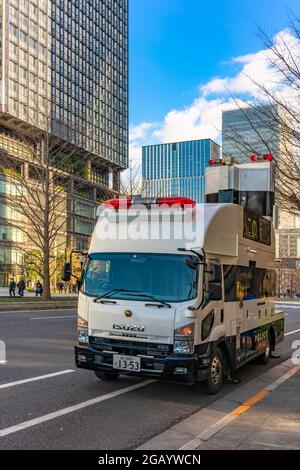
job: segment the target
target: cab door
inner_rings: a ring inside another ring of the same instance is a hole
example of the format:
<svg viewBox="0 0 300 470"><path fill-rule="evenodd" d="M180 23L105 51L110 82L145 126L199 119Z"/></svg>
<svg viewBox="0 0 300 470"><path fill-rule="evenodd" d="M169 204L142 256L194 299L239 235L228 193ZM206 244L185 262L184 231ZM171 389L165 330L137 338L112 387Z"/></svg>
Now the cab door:
<svg viewBox="0 0 300 470"><path fill-rule="evenodd" d="M204 288L204 301L202 307L202 317L200 337L202 342L210 338L211 333L224 322L223 297L222 272L221 266L218 261L208 262L205 267ZM219 335L223 334L219 328Z"/></svg>

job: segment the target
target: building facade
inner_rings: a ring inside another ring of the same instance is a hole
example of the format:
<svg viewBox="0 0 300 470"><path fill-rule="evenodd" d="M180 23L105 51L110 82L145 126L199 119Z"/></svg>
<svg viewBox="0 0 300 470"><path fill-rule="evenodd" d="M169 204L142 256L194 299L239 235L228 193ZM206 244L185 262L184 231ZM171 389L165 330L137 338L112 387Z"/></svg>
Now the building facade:
<svg viewBox="0 0 300 470"><path fill-rule="evenodd" d="M234 110L224 111L222 115L222 147L223 155L227 156L231 156L237 161L249 161L250 156L253 154L260 156L269 153L275 155L277 160L276 171L280 171L281 159L285 158L285 154L292 155L293 151L290 143L286 143L281 131L281 123L284 119L282 112L276 105L268 105ZM296 261L300 259L300 220L294 215L280 209L277 211L278 219L276 222L276 254L278 271L277 280L277 292L284 294L288 291L291 292L300 292L299 279L299 263ZM275 188L282 183L280 179L275 177ZM276 188L275 190L275 202L276 200ZM287 151L287 144L289 147Z"/></svg>
<svg viewBox="0 0 300 470"><path fill-rule="evenodd" d="M0 285L7 284L9 275L22 273L22 255L17 248L21 236L7 226L13 215L4 202L8 195L15 191L9 177L11 159L16 159L20 165L20 171L30 175L30 168L34 163L35 150L27 152L31 136L34 147L40 134L41 142L46 134L57 147L62 149L60 161L64 158L68 161L61 168L68 199L66 207L67 227L67 244L78 249L86 248L95 223L96 207L103 200L118 194L120 182L120 174L128 165L128 0L0 0L0 73L1 77L0 102L0 153L7 156L7 168L1 164L0 184ZM75 172L69 171L68 154L72 160L72 168L81 169ZM37 147L36 154L38 159L39 151Z"/></svg>
<svg viewBox="0 0 300 470"><path fill-rule="evenodd" d="M142 147L142 171L144 186L144 192L147 197L174 196L184 196L192 199L199 203L204 202L205 190L205 169L208 165L209 160L220 160L220 146L208 138L207 139L196 140L172 143L150 145Z"/></svg>
<svg viewBox="0 0 300 470"><path fill-rule="evenodd" d="M260 156L269 153L276 155L280 152L280 120L278 116L279 111L277 106L269 105L264 106L260 106L229 110L222 112L222 152L223 156L231 156L238 162L247 162L252 154Z"/></svg>

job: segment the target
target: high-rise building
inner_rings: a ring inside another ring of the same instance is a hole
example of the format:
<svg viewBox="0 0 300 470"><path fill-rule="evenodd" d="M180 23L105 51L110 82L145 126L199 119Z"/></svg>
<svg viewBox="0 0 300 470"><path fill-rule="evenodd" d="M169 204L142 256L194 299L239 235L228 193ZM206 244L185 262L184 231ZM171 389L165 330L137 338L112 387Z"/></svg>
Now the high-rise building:
<svg viewBox="0 0 300 470"><path fill-rule="evenodd" d="M68 209L68 238L76 248L84 248L94 226L96 205L102 200L118 194L120 181L120 172L128 166L128 0L0 0L0 80L0 153L2 149L12 158L16 157L19 161L26 160L26 146L22 141L22 136L37 135L46 131L62 146L65 154L69 154L84 163L85 167L80 176L85 184L80 184L80 190L76 191L76 179L70 174ZM22 264L14 247L17 236L3 227L1 232L6 233L0 241L0 284L6 284L8 276L17 272ZM5 225L5 197L11 189L7 171L4 177L0 173L0 224Z"/></svg>
<svg viewBox="0 0 300 470"><path fill-rule="evenodd" d="M222 116L222 150L223 156L231 156L238 162L248 161L251 154L262 155L268 153L272 153L277 154L280 150L280 122L278 106L274 105L268 105L264 106L257 106L223 111Z"/></svg>
<svg viewBox="0 0 300 470"><path fill-rule="evenodd" d="M281 123L285 122L284 112L276 105L267 105L263 106L259 106L223 111L222 118L222 148L223 156L231 156L237 161L248 161L252 153L261 156L265 154L272 153L276 158L277 163L276 168L276 174L278 175L281 165L285 166L284 161L285 155L293 155L293 149L290 142L287 142L281 129ZM276 235L276 256L284 266L288 264L288 268L292 273L293 267L291 261L300 258L300 223L298 218L292 214L280 209L278 212L278 217ZM278 278L282 284L277 290L285 293L286 287L282 273ZM275 178L275 185L282 185L280 177ZM275 202L276 200L276 189L275 191Z"/></svg>
<svg viewBox="0 0 300 470"><path fill-rule="evenodd" d="M210 139L196 140L172 143L150 145L142 147L142 172L144 184L144 192L147 197L164 196L184 196L192 199L199 203L204 202L205 190L205 169L208 165L209 160L220 160L220 146Z"/></svg>

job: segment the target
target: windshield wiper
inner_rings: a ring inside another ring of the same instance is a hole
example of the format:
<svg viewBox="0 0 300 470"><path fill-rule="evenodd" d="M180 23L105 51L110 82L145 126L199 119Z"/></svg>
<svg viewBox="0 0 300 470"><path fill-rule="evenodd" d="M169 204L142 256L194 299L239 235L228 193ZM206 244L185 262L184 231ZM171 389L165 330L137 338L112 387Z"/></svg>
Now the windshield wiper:
<svg viewBox="0 0 300 470"><path fill-rule="evenodd" d="M107 297L114 293L120 292L133 293L138 293L143 292L138 290L133 290L125 289L119 288L121 289L113 289L105 293L100 296L99 296L92 300L95 302L97 302L97 301Z"/></svg>
<svg viewBox="0 0 300 470"><path fill-rule="evenodd" d="M108 298L111 294L121 292L129 293L131 296L135 296L140 297L140 296L145 297L161 305L166 307L171 308L171 304L170 304L151 295L147 294L142 291L138 290L123 289L119 288L121 289L113 289L105 293L100 296L96 297L93 301L96 302L104 298Z"/></svg>
<svg viewBox="0 0 300 470"><path fill-rule="evenodd" d="M135 294L133 293L129 295L136 296L141 297L139 296L145 297L161 305L166 307L171 308L171 304L155 297L149 294L144 293L141 291L140 290L140 294Z"/></svg>

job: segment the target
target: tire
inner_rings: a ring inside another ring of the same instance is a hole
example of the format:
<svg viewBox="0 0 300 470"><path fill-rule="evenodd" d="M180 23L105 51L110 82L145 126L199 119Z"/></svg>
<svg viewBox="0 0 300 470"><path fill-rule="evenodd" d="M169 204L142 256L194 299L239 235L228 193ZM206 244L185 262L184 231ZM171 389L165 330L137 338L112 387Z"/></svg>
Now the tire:
<svg viewBox="0 0 300 470"><path fill-rule="evenodd" d="M270 358L271 350L271 341L269 333L268 335L268 340L267 347L263 354L258 357L258 363L264 365L268 364Z"/></svg>
<svg viewBox="0 0 300 470"><path fill-rule="evenodd" d="M207 394L214 394L218 393L221 387L223 382L224 370L224 359L221 351L219 347L216 347L212 355L212 356L209 368L208 378L204 385L204 389Z"/></svg>
<svg viewBox="0 0 300 470"><path fill-rule="evenodd" d="M99 371L95 370L94 372L97 378L101 379L102 380L114 381L118 379L119 378L119 374L118 373L108 372Z"/></svg>

